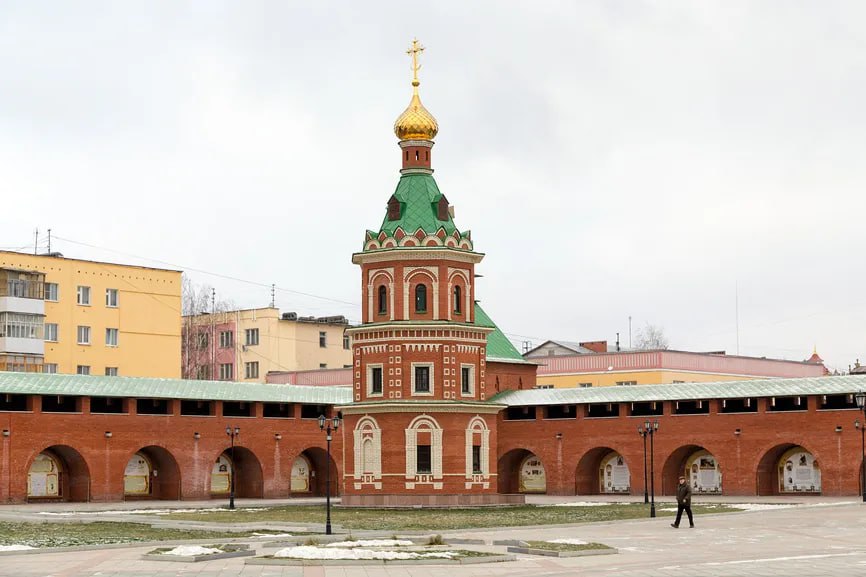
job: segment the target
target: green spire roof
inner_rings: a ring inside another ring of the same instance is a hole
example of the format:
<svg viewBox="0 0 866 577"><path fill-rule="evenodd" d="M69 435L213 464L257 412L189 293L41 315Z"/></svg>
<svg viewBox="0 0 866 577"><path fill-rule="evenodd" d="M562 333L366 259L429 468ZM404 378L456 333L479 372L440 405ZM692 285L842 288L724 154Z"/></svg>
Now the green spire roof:
<svg viewBox="0 0 866 577"><path fill-rule="evenodd" d="M491 319L477 302L475 302L474 310L475 316L475 324L495 329L487 337L487 344L486 357L488 361L517 362L526 364L527 362L501 330Z"/></svg>
<svg viewBox="0 0 866 577"><path fill-rule="evenodd" d="M447 234L452 234L456 229L451 215L446 213L448 220L438 220L437 215L439 201L443 196L431 174L402 174L393 196L400 202L400 218L396 220L389 220L386 216L379 230L392 237L398 227L402 228L405 233L414 234L419 228L429 235L435 234L442 227Z"/></svg>

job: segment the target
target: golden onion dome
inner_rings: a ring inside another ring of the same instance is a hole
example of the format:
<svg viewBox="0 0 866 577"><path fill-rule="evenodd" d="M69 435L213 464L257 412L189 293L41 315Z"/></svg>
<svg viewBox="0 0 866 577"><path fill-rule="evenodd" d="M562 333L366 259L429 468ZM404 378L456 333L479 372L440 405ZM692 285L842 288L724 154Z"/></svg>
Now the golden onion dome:
<svg viewBox="0 0 866 577"><path fill-rule="evenodd" d="M407 53L412 59L413 81L412 79L413 95L408 107L396 120L394 126L394 131L399 140L432 140L438 132L438 123L421 102L418 90L419 83L418 74L420 67L418 63L418 56L424 49L416 38Z"/></svg>
<svg viewBox="0 0 866 577"><path fill-rule="evenodd" d="M417 87L417 81L413 81L414 90L412 98L407 108L396 120L394 126L394 131L399 140L432 140L438 134L438 123L431 113L425 108L421 102Z"/></svg>

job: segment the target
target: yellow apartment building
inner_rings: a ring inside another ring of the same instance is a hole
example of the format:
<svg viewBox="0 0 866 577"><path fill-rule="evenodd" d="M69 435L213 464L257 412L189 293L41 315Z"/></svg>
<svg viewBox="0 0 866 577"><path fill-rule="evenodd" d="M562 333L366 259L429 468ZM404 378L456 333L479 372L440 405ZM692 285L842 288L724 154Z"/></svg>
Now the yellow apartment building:
<svg viewBox="0 0 866 577"><path fill-rule="evenodd" d="M278 308L267 307L195 315L184 317L183 346L183 378L247 381L264 383L269 372L327 369L350 367L352 362L351 340L344 330L350 325L344 316L302 317L293 312L281 313Z"/></svg>
<svg viewBox="0 0 866 577"><path fill-rule="evenodd" d="M66 258L58 253L42 255L0 251L0 275L6 282L0 284L0 356L14 361L2 363L11 370L37 370L36 365L42 365L42 372L53 373L179 378L181 374L181 271Z"/></svg>

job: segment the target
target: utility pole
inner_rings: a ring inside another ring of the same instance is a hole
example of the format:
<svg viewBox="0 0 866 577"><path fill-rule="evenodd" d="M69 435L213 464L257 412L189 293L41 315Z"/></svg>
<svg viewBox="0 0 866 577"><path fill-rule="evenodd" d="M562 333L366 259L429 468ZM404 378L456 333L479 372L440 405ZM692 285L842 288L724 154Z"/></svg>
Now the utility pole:
<svg viewBox="0 0 866 577"><path fill-rule="evenodd" d="M48 230L48 249L47 247L48 254L51 254L51 236L52 230L50 227Z"/></svg>
<svg viewBox="0 0 866 577"><path fill-rule="evenodd" d="M38 242L39 232L37 227L35 231L34 251L34 255L38 254Z"/></svg>
<svg viewBox="0 0 866 577"><path fill-rule="evenodd" d="M215 335L215 288L212 288L212 299L211 322L211 336L212 358L212 372L211 377L213 380L217 380L216 375L216 371L215 352L216 348Z"/></svg>

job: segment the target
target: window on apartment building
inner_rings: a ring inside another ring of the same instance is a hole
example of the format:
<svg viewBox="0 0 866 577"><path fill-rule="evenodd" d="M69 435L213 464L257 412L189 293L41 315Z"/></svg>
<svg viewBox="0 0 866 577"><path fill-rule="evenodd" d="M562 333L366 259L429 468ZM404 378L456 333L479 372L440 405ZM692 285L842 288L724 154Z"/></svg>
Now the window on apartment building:
<svg viewBox="0 0 866 577"><path fill-rule="evenodd" d="M106 328L105 337L105 345L111 347L118 347L118 341L119 329L115 328Z"/></svg>
<svg viewBox="0 0 866 577"><path fill-rule="evenodd" d="M416 450L416 472L419 474L432 474L432 456L431 445L417 445Z"/></svg>
<svg viewBox="0 0 866 577"><path fill-rule="evenodd" d="M90 366L88 365L77 365L76 373L79 375L90 375Z"/></svg>
<svg viewBox="0 0 866 577"><path fill-rule="evenodd" d="M43 315L23 313L4 312L0 314L0 337L15 338L44 339L44 334Z"/></svg>
<svg viewBox="0 0 866 577"><path fill-rule="evenodd" d="M462 309L461 308L461 286L455 286L453 290L453 312L456 314L461 314Z"/></svg>
<svg viewBox="0 0 866 577"><path fill-rule="evenodd" d="M586 383L579 383L579 388L592 388L593 384L594 383L588 382Z"/></svg>
<svg viewBox="0 0 866 577"><path fill-rule="evenodd" d="M197 343L198 349L207 349L209 346L209 333L201 331L197 335Z"/></svg>
<svg viewBox="0 0 866 577"><path fill-rule="evenodd" d="M233 370L234 366L230 363L224 363L219 365L220 376L220 380L229 380L233 379Z"/></svg>
<svg viewBox="0 0 866 577"><path fill-rule="evenodd" d="M427 309L427 288L425 284L420 284L416 286L415 293L415 313L425 313Z"/></svg>
<svg viewBox="0 0 866 577"><path fill-rule="evenodd" d="M77 343L81 345L90 345L90 326L83 326L79 325L77 328Z"/></svg>
<svg viewBox="0 0 866 577"><path fill-rule="evenodd" d="M320 348L325 348L327 345L327 333L324 331L320 331L319 334L319 344Z"/></svg>
<svg viewBox="0 0 866 577"><path fill-rule="evenodd" d="M378 286L378 314L387 314L387 288L383 285Z"/></svg>
<svg viewBox="0 0 866 577"><path fill-rule="evenodd" d="M319 365L319 369L325 369L327 368L327 364L325 363L320 363Z"/></svg>
<svg viewBox="0 0 866 577"><path fill-rule="evenodd" d="M211 377L211 369L210 365L205 365L197 367L196 372L196 379L203 380L209 380Z"/></svg>
<svg viewBox="0 0 866 577"><path fill-rule="evenodd" d="M45 288L44 299L47 301L57 302L59 299L59 287L57 283L45 283Z"/></svg>
<svg viewBox="0 0 866 577"><path fill-rule="evenodd" d="M44 326L44 334L45 332L44 340L48 342L58 342L58 323L46 323Z"/></svg>
<svg viewBox="0 0 866 577"><path fill-rule="evenodd" d="M482 474L481 461L481 446L477 445L473 445L472 450L472 470L473 474Z"/></svg>
<svg viewBox="0 0 866 577"><path fill-rule="evenodd" d="M259 378L259 362L245 362L245 379L254 379Z"/></svg>
<svg viewBox="0 0 866 577"><path fill-rule="evenodd" d="M118 289L106 289L105 301L106 307L116 308L118 305Z"/></svg>
<svg viewBox="0 0 866 577"><path fill-rule="evenodd" d="M343 349L348 351L351 347L351 342L350 338L348 334L344 334L346 335L343 335Z"/></svg>
<svg viewBox="0 0 866 577"><path fill-rule="evenodd" d="M431 365L415 365L413 373L413 391L416 393L431 393L431 381L430 377Z"/></svg>
<svg viewBox="0 0 866 577"><path fill-rule="evenodd" d="M637 385L637 381L617 381L616 384L618 386L633 386Z"/></svg>
<svg viewBox="0 0 866 577"><path fill-rule="evenodd" d="M115 377L119 375L118 367L106 367L105 370L105 376L110 376Z"/></svg>
<svg viewBox="0 0 866 577"><path fill-rule="evenodd" d="M77 305L90 305L90 286L77 286Z"/></svg>
<svg viewBox="0 0 866 577"><path fill-rule="evenodd" d="M229 348L233 347L233 331L221 331L219 335L220 343L220 348Z"/></svg>
<svg viewBox="0 0 866 577"><path fill-rule="evenodd" d="M472 366L461 366L461 394L472 394L473 385L473 376L474 371Z"/></svg>
<svg viewBox="0 0 866 577"><path fill-rule="evenodd" d="M45 363L43 366L43 373L48 374L55 374L57 373L58 365L55 363Z"/></svg>
<svg viewBox="0 0 866 577"><path fill-rule="evenodd" d="M380 365L379 367L372 367L370 375L371 383L370 394L382 394L383 390L383 369Z"/></svg>
<svg viewBox="0 0 866 577"><path fill-rule="evenodd" d="M245 329L245 345L250 346L259 345L259 331L258 327L253 329Z"/></svg>

